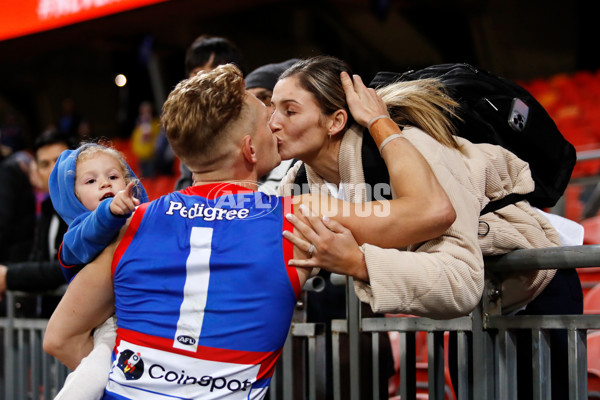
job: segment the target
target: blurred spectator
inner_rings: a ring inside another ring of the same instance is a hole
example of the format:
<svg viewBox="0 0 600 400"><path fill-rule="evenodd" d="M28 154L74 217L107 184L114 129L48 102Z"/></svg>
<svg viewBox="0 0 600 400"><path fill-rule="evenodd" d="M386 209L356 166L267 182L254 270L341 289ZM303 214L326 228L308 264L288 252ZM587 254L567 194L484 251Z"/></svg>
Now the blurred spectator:
<svg viewBox="0 0 600 400"><path fill-rule="evenodd" d="M270 110L270 115L274 111L270 101L273 93L273 89L279 77L284 71L295 63L299 59L292 59L279 63L266 64L254 70L248 74L245 80L245 88L263 102ZM286 174L290 167L296 162L294 159L284 160L267 175L259 180L260 190L270 194L276 194L280 182Z"/></svg>
<svg viewBox="0 0 600 400"><path fill-rule="evenodd" d="M71 98L65 98L61 103L61 114L59 118L57 123L57 127L58 131L62 132L67 135L71 137L77 137L77 132L81 121L81 117L76 109L75 101Z"/></svg>
<svg viewBox="0 0 600 400"><path fill-rule="evenodd" d="M154 152L155 156L155 173L158 175L174 175L173 166L175 159L175 155L166 136L164 129L161 128L158 138L157 138Z"/></svg>
<svg viewBox="0 0 600 400"><path fill-rule="evenodd" d="M241 70L244 77L247 72L246 62L240 49L232 42L228 38L205 35L201 35L190 45L186 53L185 65L187 77L189 77L202 70L211 70L220 65L229 63L233 63Z"/></svg>
<svg viewBox="0 0 600 400"><path fill-rule="evenodd" d="M203 70L211 70L220 65L230 63L234 63L241 70L244 77L247 72L246 61L240 49L231 41L223 37L204 35L200 35L187 49L185 62L186 74L190 77ZM192 174L182 162L180 165L180 177L177 182L175 189L180 190L184 189L192 185Z"/></svg>
<svg viewBox="0 0 600 400"><path fill-rule="evenodd" d="M56 289L66 283L57 258L59 246L62 242L62 238L68 227L66 223L57 214L47 193L49 177L56 161L63 151L75 147L74 140L66 135L54 130L45 132L35 140L34 146L36 165L36 173L41 190L45 191L46 196L41 205L41 214L36 224L33 247L28 260L17 264L0 265L0 297L7 290L16 290L30 292L36 292ZM37 296L34 301L20 301L20 315L31 317L49 317L60 299L52 296Z"/></svg>
<svg viewBox="0 0 600 400"><path fill-rule="evenodd" d="M79 143L84 142L90 142L94 137L92 132L91 125L88 120L81 120L79 123L77 130L77 140Z"/></svg>
<svg viewBox="0 0 600 400"><path fill-rule="evenodd" d="M29 170L33 157L28 153L19 150L0 162L0 182L2 186L0 193L0 263L12 262L26 260L32 249L36 217L36 198L29 177Z"/></svg>
<svg viewBox="0 0 600 400"><path fill-rule="evenodd" d="M245 79L245 86L248 91L254 95L272 110L271 99L273 93L273 89L281 73L298 61L298 59L291 59L278 63L273 63L264 65L257 68L248 74Z"/></svg>
<svg viewBox="0 0 600 400"><path fill-rule="evenodd" d="M6 113L3 124L0 128L0 158L5 157L15 152L26 149L27 143L27 138L17 119L17 116L14 112L10 111Z"/></svg>
<svg viewBox="0 0 600 400"><path fill-rule="evenodd" d="M139 107L139 114L136 121L136 125L132 134L132 150L138 159L138 166L141 173L141 177L148 178L153 177L155 173L154 169L155 159L155 148L160 132L160 121L154 114L153 105L149 102L142 102Z"/></svg>

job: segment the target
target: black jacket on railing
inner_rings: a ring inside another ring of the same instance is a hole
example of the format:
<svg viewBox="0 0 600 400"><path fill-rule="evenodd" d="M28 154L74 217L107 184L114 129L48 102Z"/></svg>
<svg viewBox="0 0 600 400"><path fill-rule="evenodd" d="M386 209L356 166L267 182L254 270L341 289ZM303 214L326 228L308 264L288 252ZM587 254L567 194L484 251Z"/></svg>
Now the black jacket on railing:
<svg viewBox="0 0 600 400"><path fill-rule="evenodd" d="M6 285L8 290L30 292L42 292L56 289L67 283L63 275L58 261L30 261L19 263L7 263L7 268Z"/></svg>

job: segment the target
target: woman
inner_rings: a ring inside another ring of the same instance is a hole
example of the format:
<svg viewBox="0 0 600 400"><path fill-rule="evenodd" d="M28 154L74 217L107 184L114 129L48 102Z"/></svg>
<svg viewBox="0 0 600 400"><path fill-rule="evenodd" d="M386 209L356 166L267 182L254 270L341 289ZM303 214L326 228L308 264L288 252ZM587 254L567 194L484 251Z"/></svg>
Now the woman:
<svg viewBox="0 0 600 400"><path fill-rule="evenodd" d="M452 126L446 116L456 104L444 93L441 85L435 79L394 83L378 90L396 123L402 127L402 136L412 143L427 160L439 182L449 196L456 213L456 221L440 236L431 234L437 217L428 192L404 184L393 188L396 196L415 196L407 205L407 213L413 217L397 221L404 226L407 251L383 249L366 244L359 247L364 252L368 279L355 279L355 290L361 300L371 305L373 311L411 314L436 318L450 318L467 314L474 309L481 297L483 286L483 255L501 254L519 248L551 247L561 245L557 232L547 220L524 200L480 217L480 212L487 203L513 193L526 193L533 190L533 183L526 163L500 147L484 144L475 145L461 138L452 136ZM297 63L282 74L271 99L276 109L271 119L271 129L279 137L281 158L296 158L303 161L308 184L324 187L332 194L341 194L351 201L364 201L369 198L348 186L366 183L387 183L386 176L376 175L383 168L376 150L349 117L339 73L350 69L344 62L330 57L318 57ZM555 312L580 313L581 302L577 295L578 279L573 271L562 271L554 278L556 271L537 271L530 274L516 274L503 282L503 312L515 312L527 306L523 312L538 314ZM338 240L335 233L304 227L304 236L317 247L313 259L295 263L304 266L320 265L333 272L343 272L346 267L337 260L343 252L335 252ZM302 165L297 164L281 184L301 183L298 174L304 174ZM557 285L564 301L560 312L556 308ZM560 384L559 379L553 379L553 389ZM553 360L552 365L568 364Z"/></svg>
<svg viewBox="0 0 600 400"><path fill-rule="evenodd" d="M393 188L396 198L406 198L406 216L402 220L404 245L421 244L408 248L412 251L385 250L366 245L362 247L369 276L369 281L356 280L356 290L362 301L370 304L374 312L397 312L439 318L449 318L468 314L478 304L483 288L483 261L477 240L477 221L479 210L480 202L460 185L449 186L448 182L453 176L437 176L438 181L450 197L457 216L453 226L465 227L457 232L437 229L447 222L447 211L438 207L440 196L434 186L419 176L425 172L416 169L409 163L405 163L405 185ZM371 146L364 148L362 131L351 118L339 76L341 71L349 71L348 66L340 60L329 57L318 57L297 63L283 73L275 87L272 101L276 109L270 121L271 129L279 139L279 148L282 158L296 158L304 162L309 185L323 186L333 195L355 202L365 202L368 196L363 189L365 169L360 161L371 163L363 155ZM446 137L447 146L440 145L438 141L420 132L419 137L426 136L424 146L435 146L449 154L458 153L449 130L451 126L439 108L451 111L454 103L442 94L434 81L427 81L406 96L408 104L434 104L426 108L411 106L397 109L410 113L411 122L418 123L429 131L438 133L439 141ZM281 184L293 182L300 167L297 163ZM458 236L450 246L443 240L428 240L445 236ZM315 263L321 261L323 250L317 246ZM323 264L333 272L343 272L328 264ZM434 172L440 168L429 163ZM386 179L375 183L389 183Z"/></svg>

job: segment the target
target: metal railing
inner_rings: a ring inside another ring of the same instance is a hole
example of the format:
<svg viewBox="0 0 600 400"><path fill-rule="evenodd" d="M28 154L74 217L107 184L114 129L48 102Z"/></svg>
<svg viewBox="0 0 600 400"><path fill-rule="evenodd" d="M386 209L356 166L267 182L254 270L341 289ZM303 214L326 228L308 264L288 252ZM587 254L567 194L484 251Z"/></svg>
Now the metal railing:
<svg viewBox="0 0 600 400"><path fill-rule="evenodd" d="M37 295L8 291L5 297L6 312L4 317L0 317L0 337L3 343L2 350L0 380L0 399L13 400L33 400L52 399L62 386L68 372L65 366L43 351L43 336L49 320L42 318L26 318L16 317L17 303L17 298L32 298Z"/></svg>
<svg viewBox="0 0 600 400"><path fill-rule="evenodd" d="M457 377L458 399L512 400L517 398L515 330L530 330L532 337L533 399L550 400L550 350L547 331L555 329L568 330L569 400L588 400L587 377L587 330L600 329L600 315L572 315L506 316L501 314L501 273L539 269L568 269L600 266L600 245L588 245L545 249L517 250L503 256L486 258L486 285L481 303L471 315L448 320L436 320L414 317L362 318L359 303L351 284L347 285L347 320L332 320L333 366L333 399L338 400L345 386L351 400L360 399L361 369L370 370L373 376L372 382L378 382L379 372L378 364L379 332L400 332L400 387L397 394L402 399L416 399L419 392L425 391L430 399L455 398L448 391L447 366L444 361L445 348L444 332L456 332L458 366ZM324 374L323 347L319 348L317 343L324 343L324 330L319 324L303 322L300 312L292 325L291 338L303 337L315 356L321 352L321 363L309 362L307 371L298 371L298 364L288 361L292 348L286 345L272 385L271 399L291 400L300 398L315 399L325 398L325 388L316 384ZM416 332L427 332L427 388L418 387L417 375L418 364L415 359L415 336ZM361 333L372 333L372 365L360 364L358 339ZM350 368L349 379L341 379L339 335L348 335ZM467 334L472 335L473 369L470 377L467 356ZM374 384L368 398L381 399L380 387ZM302 386L304 391L296 390L295 386Z"/></svg>
<svg viewBox="0 0 600 400"><path fill-rule="evenodd" d="M568 330L569 374L569 400L587 399L587 330L600 329L600 315L505 316L501 314L501 296L497 297L500 279L499 273L537 269L552 269L596 267L600 265L600 245L590 245L514 251L504 256L486 258L486 286L480 306L469 316L447 320L436 320L414 317L365 318L361 316L361 305L354 293L353 285L347 285L347 319L332 321L331 334L333 369L332 382L334 399L341 399L345 392L350 400L364 398L365 388L360 387L365 371L372 376L372 382L379 382L380 374L379 332L399 332L400 384L397 394L403 399L416 399L419 393L425 391L430 399L454 398L447 377L447 367L444 361L445 347L444 332L456 332L458 345L457 399L516 399L516 352L514 336L514 329L526 329L532 332L533 378L534 399L550 399L549 345L546 332L553 329L564 329ZM14 318L15 292L6 295L7 315L0 319L0 332L3 338L3 370L0 376L0 398L15 400L35 399L51 399L60 388L69 370L42 351L42 341L47 319ZM273 379L269 396L270 400L321 399L326 398L326 330L323 324L306 322L302 300L297 308L291 330ZM427 332L427 378L425 388L417 376L420 372L415 354L417 332ZM370 365L359 362L361 349L359 343L360 335L371 335L372 360ZM467 335L472 335L473 362L472 377L468 374ZM366 388L369 398L377 399L386 396L375 383L372 388ZM348 374L342 375L341 358L348 358ZM306 288L320 290L322 283L313 279ZM347 337L348 346L344 349L339 342L342 337Z"/></svg>

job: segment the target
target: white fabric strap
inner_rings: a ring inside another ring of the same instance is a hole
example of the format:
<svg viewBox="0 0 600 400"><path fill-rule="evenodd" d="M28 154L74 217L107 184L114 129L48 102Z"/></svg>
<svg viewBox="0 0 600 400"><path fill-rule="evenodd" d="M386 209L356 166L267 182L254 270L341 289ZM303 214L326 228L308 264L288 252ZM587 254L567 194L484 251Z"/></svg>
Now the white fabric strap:
<svg viewBox="0 0 600 400"><path fill-rule="evenodd" d="M388 136L380 145L379 148L379 152L381 153L385 145L386 145L391 141L395 139L403 137L402 136L402 135L398 133Z"/></svg>
<svg viewBox="0 0 600 400"><path fill-rule="evenodd" d="M384 118L392 119L387 115L380 115L371 119L368 123L367 128L370 129L373 124L374 123L378 120Z"/></svg>

